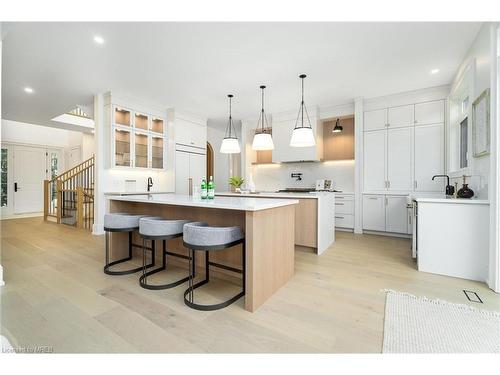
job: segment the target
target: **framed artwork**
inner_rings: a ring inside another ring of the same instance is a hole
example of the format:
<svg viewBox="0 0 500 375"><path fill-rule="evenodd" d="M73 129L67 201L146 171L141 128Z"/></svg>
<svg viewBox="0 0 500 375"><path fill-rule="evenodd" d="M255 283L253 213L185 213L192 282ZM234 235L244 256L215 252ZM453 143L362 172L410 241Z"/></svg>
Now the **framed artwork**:
<svg viewBox="0 0 500 375"><path fill-rule="evenodd" d="M480 96L472 103L472 125L473 155L475 158L490 154L490 89L488 88L482 92Z"/></svg>

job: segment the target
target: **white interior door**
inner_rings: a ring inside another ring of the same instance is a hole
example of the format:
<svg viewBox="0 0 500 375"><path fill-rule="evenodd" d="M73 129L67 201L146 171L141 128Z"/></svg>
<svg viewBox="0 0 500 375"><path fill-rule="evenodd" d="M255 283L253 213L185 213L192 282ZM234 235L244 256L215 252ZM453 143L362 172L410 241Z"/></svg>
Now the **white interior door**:
<svg viewBox="0 0 500 375"><path fill-rule="evenodd" d="M394 191L403 191L412 190L412 183L413 185L412 175L413 127L407 127L405 128L389 129L387 135L387 171L388 189Z"/></svg>
<svg viewBox="0 0 500 375"><path fill-rule="evenodd" d="M14 146L14 177L13 181L14 185L14 214L43 212L43 184L46 174L46 150L42 148L22 146Z"/></svg>
<svg viewBox="0 0 500 375"><path fill-rule="evenodd" d="M82 162L81 149L78 145L77 147L70 148L69 161L69 165L68 169L72 168L81 163Z"/></svg>

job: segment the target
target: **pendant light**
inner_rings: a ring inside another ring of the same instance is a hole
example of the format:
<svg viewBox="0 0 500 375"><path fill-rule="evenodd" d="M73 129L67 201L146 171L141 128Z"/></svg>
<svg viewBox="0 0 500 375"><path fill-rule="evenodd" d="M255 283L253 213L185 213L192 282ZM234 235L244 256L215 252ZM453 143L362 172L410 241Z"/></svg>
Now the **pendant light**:
<svg viewBox="0 0 500 375"><path fill-rule="evenodd" d="M312 128L308 114L307 109L304 103L304 78L306 78L306 74L302 74L298 77L302 80L302 97L298 115L296 121L295 125L290 142L290 147L308 147L315 146L316 143ZM304 111L307 119L309 126L304 126ZM299 122L300 117L300 126L298 126Z"/></svg>
<svg viewBox="0 0 500 375"><path fill-rule="evenodd" d="M261 111L255 132L252 145L252 150L273 150L274 146L271 134L269 131L269 127L266 116L264 108L264 89L267 87L263 85L259 87L262 91L262 106Z"/></svg>
<svg viewBox="0 0 500 375"><path fill-rule="evenodd" d="M336 123L333 129L332 128L332 133L339 133L343 131L343 127L340 124L339 118L337 118Z"/></svg>
<svg viewBox="0 0 500 375"><path fill-rule="evenodd" d="M232 102L233 94L228 94L229 102L229 120L227 128L225 134L225 136L221 144L220 151L221 153L230 154L236 153L240 153L240 148L239 143L233 123L232 116Z"/></svg>

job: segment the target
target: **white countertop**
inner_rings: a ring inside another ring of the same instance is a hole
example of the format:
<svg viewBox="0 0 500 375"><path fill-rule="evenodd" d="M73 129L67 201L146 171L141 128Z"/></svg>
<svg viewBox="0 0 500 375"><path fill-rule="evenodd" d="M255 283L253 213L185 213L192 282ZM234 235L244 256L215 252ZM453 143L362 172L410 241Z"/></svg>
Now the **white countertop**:
<svg viewBox="0 0 500 375"><path fill-rule="evenodd" d="M458 204L474 204L489 205L489 200L473 199L450 198L435 198L421 197L417 197L413 199L415 200L419 203L435 203Z"/></svg>
<svg viewBox="0 0 500 375"><path fill-rule="evenodd" d="M154 194L168 194L172 192L162 191L152 191L148 192L144 190L145 191L132 191L134 192L128 191L116 191L104 192L105 197L106 196L115 195L135 195Z"/></svg>
<svg viewBox="0 0 500 375"><path fill-rule="evenodd" d="M146 203L183 206L223 209L245 211L257 211L280 207L297 204L300 202L295 199L267 199L247 198L239 196L217 196L212 200L204 200L187 195L170 193L166 194L160 194L128 195L124 196L118 195L108 195L106 199L130 202Z"/></svg>

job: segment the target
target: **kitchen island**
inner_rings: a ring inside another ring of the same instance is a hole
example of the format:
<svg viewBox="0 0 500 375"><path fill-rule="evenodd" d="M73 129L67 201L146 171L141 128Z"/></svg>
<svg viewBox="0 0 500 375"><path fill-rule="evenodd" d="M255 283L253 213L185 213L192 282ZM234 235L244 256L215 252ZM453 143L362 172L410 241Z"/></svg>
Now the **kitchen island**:
<svg viewBox="0 0 500 375"><path fill-rule="evenodd" d="M246 267L246 284L245 309L252 312L260 306L294 275L294 241L295 207L299 202L295 199L256 199L236 197L216 197L212 200L203 200L189 195L169 194L153 194L118 196L108 195L108 212L112 213L123 212L159 216L169 219L184 219L196 221L204 221L213 226L239 226L245 233L245 243L246 251L245 264L241 258L241 245L211 254L211 260L236 268ZM112 260L126 256L127 248L126 244L127 236L123 233L111 233L110 253ZM168 242L168 250L186 255L187 251L182 244L182 237ZM199 269L198 274L204 274L204 256L197 254L196 262ZM222 269L216 275L222 278L231 278L232 276ZM172 261L187 269L187 263L182 260L177 261L172 258ZM134 233L134 243L140 243L139 237ZM135 259L142 259L137 252Z"/></svg>
<svg viewBox="0 0 500 375"><path fill-rule="evenodd" d="M307 193L285 192L260 192L252 194L247 194L227 192L216 193L216 196L221 196L240 197L250 199L297 199L299 203L296 207L295 212L295 245L310 248L319 255L329 248L335 242L335 193L331 192L311 192Z"/></svg>

